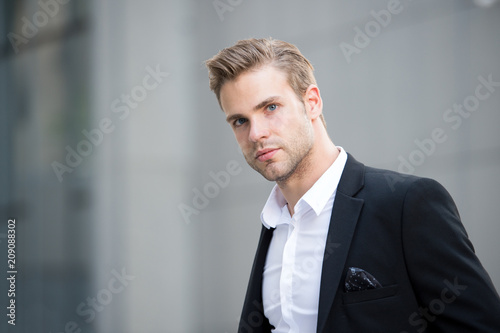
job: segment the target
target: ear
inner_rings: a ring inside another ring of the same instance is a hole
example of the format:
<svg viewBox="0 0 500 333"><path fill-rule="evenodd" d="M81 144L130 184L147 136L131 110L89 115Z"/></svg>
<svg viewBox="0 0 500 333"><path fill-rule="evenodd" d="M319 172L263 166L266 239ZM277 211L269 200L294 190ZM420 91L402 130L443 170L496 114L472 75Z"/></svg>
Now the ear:
<svg viewBox="0 0 500 333"><path fill-rule="evenodd" d="M304 95L304 101L308 115L311 120L316 119L322 114L322 100L319 89L316 85L311 84L307 89Z"/></svg>

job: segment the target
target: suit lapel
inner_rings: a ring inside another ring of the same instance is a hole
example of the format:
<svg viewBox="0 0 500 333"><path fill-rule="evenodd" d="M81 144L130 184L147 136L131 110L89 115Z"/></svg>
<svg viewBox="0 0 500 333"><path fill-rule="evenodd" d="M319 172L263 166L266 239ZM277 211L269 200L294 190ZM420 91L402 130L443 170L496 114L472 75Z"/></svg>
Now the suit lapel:
<svg viewBox="0 0 500 333"><path fill-rule="evenodd" d="M251 273L241 317L240 321L239 332L243 332L244 328L248 330L249 321L255 320L255 318L251 317L258 313L262 316L262 324L257 327L253 327L253 332L261 332L270 331L268 319L264 315L262 295L262 276L267 254L274 229L267 229L266 227L262 226L261 234L254 261Z"/></svg>
<svg viewBox="0 0 500 333"><path fill-rule="evenodd" d="M349 154L341 179L338 186L332 213L325 249L321 280L318 316L318 321L317 332L323 332L325 326L342 276L350 245L355 229L364 201L353 197L363 186L364 178L364 165L358 162Z"/></svg>
<svg viewBox="0 0 500 333"><path fill-rule="evenodd" d="M258 288L260 300L262 298L261 288L262 284L262 276L267 254L274 229L267 229L266 227L262 226L261 236L255 258L250 279L251 284Z"/></svg>

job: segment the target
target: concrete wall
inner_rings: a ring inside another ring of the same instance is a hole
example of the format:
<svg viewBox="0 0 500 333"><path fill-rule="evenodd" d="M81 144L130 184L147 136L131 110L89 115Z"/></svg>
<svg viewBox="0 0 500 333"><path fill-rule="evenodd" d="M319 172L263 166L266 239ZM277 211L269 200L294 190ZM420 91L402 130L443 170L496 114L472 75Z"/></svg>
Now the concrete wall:
<svg viewBox="0 0 500 333"><path fill-rule="evenodd" d="M500 86L480 90L485 96L475 100L476 89L486 78L500 83L499 5L484 6L480 1L368 1L257 1L235 0L205 1L94 1L83 8L81 2L68 3L69 13L62 10L47 24L57 36L59 22L81 22L63 30L82 29L76 37L44 42L35 36L21 53L14 53L8 40L0 62L2 99L9 108L1 113L3 130L2 155L2 210L4 216L16 216L27 222L18 232L23 241L25 282L30 292L19 299L20 311L35 320L24 324L27 330L63 331L67 322L75 322L83 332L235 332L260 228L259 214L273 185L248 167L209 87L204 61L239 39L270 36L296 44L315 67L331 139L366 164L436 178L452 193L477 254L500 289L498 253L500 178ZM60 183L50 163L64 160L67 146L76 147L85 138L81 131L102 128L113 128L72 173L66 173ZM28 7L3 7L2 17L10 17L2 33L21 31L23 15L30 17L41 7L30 1ZM75 309L90 296L107 303L92 320ZM128 277L120 292L106 293L113 278L125 271ZM214 187L211 174L230 170L229 185ZM381 25L374 16L389 7L394 13ZM466 107L472 110L454 114L454 105L477 102ZM213 195L203 202L196 193L207 189ZM369 37L359 37L363 30Z"/></svg>

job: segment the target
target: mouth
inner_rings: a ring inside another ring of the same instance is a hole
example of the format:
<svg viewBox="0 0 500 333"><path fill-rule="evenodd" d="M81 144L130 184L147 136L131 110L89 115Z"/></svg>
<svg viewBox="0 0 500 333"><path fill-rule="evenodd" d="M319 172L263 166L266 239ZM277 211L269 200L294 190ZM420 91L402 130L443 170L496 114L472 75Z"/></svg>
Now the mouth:
<svg viewBox="0 0 500 333"><path fill-rule="evenodd" d="M257 151L256 155L256 159L262 162L266 161L270 159L278 152L279 148L268 148L264 149Z"/></svg>

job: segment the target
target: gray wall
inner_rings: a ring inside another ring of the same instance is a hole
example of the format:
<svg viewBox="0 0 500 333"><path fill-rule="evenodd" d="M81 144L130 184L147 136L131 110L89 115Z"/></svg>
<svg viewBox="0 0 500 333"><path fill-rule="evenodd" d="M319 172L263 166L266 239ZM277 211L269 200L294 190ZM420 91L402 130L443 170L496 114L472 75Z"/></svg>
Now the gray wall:
<svg viewBox="0 0 500 333"><path fill-rule="evenodd" d="M439 180L453 195L478 256L500 289L499 245L500 217L500 87L493 87L489 94L463 116L450 117L454 105L472 102L481 77L500 83L500 6L496 2L476 1L402 1L386 26L379 25L371 12L385 10L392 1L252 1L246 0L194 1L71 1L63 5L16 53L9 39L5 37L0 65L1 127L1 219L18 218L19 275L18 322L16 329L0 321L2 332L61 331L73 323L84 332L235 332L260 228L259 214L272 185L248 167L208 85L207 72L202 62L239 39L270 36L296 44L315 66L331 139L367 165L403 171ZM101 128L104 120L110 130L75 169L58 180L51 163L65 162L66 146L76 149L85 138L81 131ZM22 34L23 17L29 18L42 9L36 0L1 6L2 35ZM347 58L342 49L361 41L355 30L367 27L372 37ZM215 188L210 174L231 169L230 184ZM428 142L437 129L443 139L425 154L416 142ZM214 195L195 207L196 191L207 189ZM144 78L155 69L168 74L146 82L151 89L144 89ZM91 317L87 298L95 297L101 306ZM6 251L5 223L0 231L0 247ZM119 99L124 95L137 96L129 105ZM115 277L125 271L128 277L121 285ZM76 311L81 303L86 314ZM8 303L3 295L1 306Z"/></svg>

